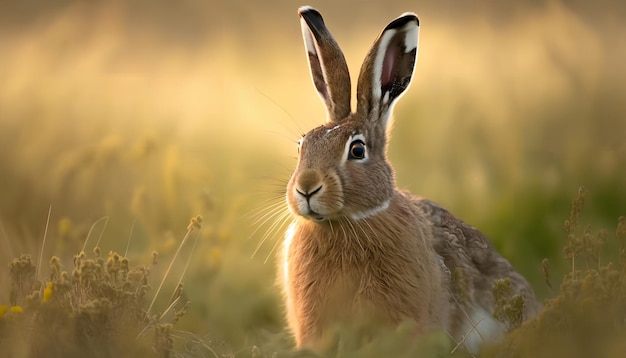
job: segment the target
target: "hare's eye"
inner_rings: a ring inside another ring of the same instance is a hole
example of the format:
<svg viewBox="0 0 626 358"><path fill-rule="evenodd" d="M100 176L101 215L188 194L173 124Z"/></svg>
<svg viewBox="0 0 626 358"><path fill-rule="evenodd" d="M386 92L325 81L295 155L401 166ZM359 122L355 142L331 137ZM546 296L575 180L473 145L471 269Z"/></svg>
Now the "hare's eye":
<svg viewBox="0 0 626 358"><path fill-rule="evenodd" d="M363 159L365 158L366 148L364 142L360 140L354 140L350 145L350 149L348 155L348 159L352 160L357 159L355 160Z"/></svg>

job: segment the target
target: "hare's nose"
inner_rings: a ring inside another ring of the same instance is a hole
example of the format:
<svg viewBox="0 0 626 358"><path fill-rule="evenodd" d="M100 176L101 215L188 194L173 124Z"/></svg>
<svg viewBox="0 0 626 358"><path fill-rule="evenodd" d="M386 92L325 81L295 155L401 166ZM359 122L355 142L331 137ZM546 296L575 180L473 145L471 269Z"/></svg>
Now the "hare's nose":
<svg viewBox="0 0 626 358"><path fill-rule="evenodd" d="M297 193L303 196L307 199L309 199L314 195L317 193L322 189L322 185L321 185L318 187L310 191L304 191L297 188L295 189Z"/></svg>
<svg viewBox="0 0 626 358"><path fill-rule="evenodd" d="M321 175L317 171L309 170L300 174L297 180L295 187L295 191L300 195L308 199L314 195L320 192L323 186L322 184Z"/></svg>

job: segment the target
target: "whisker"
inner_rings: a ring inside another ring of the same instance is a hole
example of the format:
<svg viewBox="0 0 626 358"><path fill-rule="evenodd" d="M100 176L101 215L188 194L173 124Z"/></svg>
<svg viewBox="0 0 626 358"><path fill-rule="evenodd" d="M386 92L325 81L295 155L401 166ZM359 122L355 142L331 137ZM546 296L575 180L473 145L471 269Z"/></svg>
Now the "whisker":
<svg viewBox="0 0 626 358"><path fill-rule="evenodd" d="M264 265L268 261L270 257L275 251L278 246L282 241L283 240L276 240L276 242L273 246L269 253L264 262ZM286 212L286 215L285 215L281 218L279 227L285 226L291 216L289 212Z"/></svg>
<svg viewBox="0 0 626 358"><path fill-rule="evenodd" d="M265 187L271 188L271 193L272 192L276 192L278 189L282 196L283 195L285 194L286 189L288 185L288 180L283 181L278 181L271 183L266 183L262 185ZM267 195L270 191L268 190L264 190L259 192L251 194L252 195Z"/></svg>
<svg viewBox="0 0 626 358"><path fill-rule="evenodd" d="M363 222L368 226L369 230L371 233L375 233L376 232L367 219L363 219L358 222L361 227L362 225L361 221L362 222ZM372 239L366 233L366 239L367 237L368 241L372 242ZM382 229L385 230L386 226L381 226ZM365 230L362 231L365 233Z"/></svg>
<svg viewBox="0 0 626 358"><path fill-rule="evenodd" d="M256 234L260 228L264 226L271 220L275 217L279 215L282 211L286 209L281 204L270 209L266 208L267 212L253 222L253 225L257 227L256 228L249 237L250 238Z"/></svg>
<svg viewBox="0 0 626 358"><path fill-rule="evenodd" d="M275 161L267 164L271 166L279 167L279 170L285 173L284 175L277 176L277 170L272 170L270 175L259 175L251 176L249 179L259 181L263 183L274 182L283 182L286 184L291 176L293 169L291 166L286 166L283 161Z"/></svg>
<svg viewBox="0 0 626 358"><path fill-rule="evenodd" d="M370 244L373 242L372 241L367 231L360 222L361 221L352 221L351 219L351 221L355 227L355 230L359 230L363 235L366 241L366 243ZM357 242L362 251L364 252L366 251L361 240L362 239L361 235L357 236Z"/></svg>
<svg viewBox="0 0 626 358"><path fill-rule="evenodd" d="M275 235L280 225L277 221L284 219L285 215L281 213L279 216L278 214L274 220L274 223L271 225L269 229L267 229L257 244L253 253L250 258L254 258L260 249L267 240L274 235Z"/></svg>
<svg viewBox="0 0 626 358"><path fill-rule="evenodd" d="M332 220L329 220L328 222L330 227L332 236L334 237L335 235L332 223Z"/></svg>
<svg viewBox="0 0 626 358"><path fill-rule="evenodd" d="M365 249L362 244L358 234L352 220L344 216L343 218L345 221L349 226L351 230L354 235L355 240L358 245L362 251L363 252L365 252ZM366 236L367 238L367 235L364 231L364 233Z"/></svg>
<svg viewBox="0 0 626 358"><path fill-rule="evenodd" d="M295 125L297 130L302 134L305 134L299 126L295 119L285 108L280 105L270 97L256 87L255 86L255 90L269 101L280 109L287 115L287 117L291 119L293 124ZM285 129L289 130L290 129L285 127Z"/></svg>
<svg viewBox="0 0 626 358"><path fill-rule="evenodd" d="M253 224L255 224L266 215L266 210L272 210L278 207L284 206L285 202L281 199L268 199L260 204L260 207L253 209L249 213L244 215L245 218L252 219L254 220ZM272 203L272 201L276 201Z"/></svg>
<svg viewBox="0 0 626 358"><path fill-rule="evenodd" d="M288 182L282 183L284 182L278 182L274 183L267 183L263 185L272 189L270 190L264 190L256 192L250 193L250 195L255 196L265 196L269 194L270 193L276 193L277 190L280 190L280 195L285 195L285 189L288 184Z"/></svg>
<svg viewBox="0 0 626 358"><path fill-rule="evenodd" d="M262 204L273 201L274 200L283 200L285 196L285 193L283 189L279 192L275 189L271 191L263 191L250 194L256 197L261 197L262 202L256 205L256 209L261 208L262 208Z"/></svg>
<svg viewBox="0 0 626 358"><path fill-rule="evenodd" d="M293 142L293 136L289 134L285 134L285 133L274 130L265 129L264 132L267 133L272 134L284 140L291 142ZM287 131L291 132L291 129L283 125L283 129L287 130Z"/></svg>
<svg viewBox="0 0 626 358"><path fill-rule="evenodd" d="M257 245L253 253L252 259L268 238L275 234L280 227L284 224L285 218L290 216L290 212L287 210L283 210L281 211L276 211L275 214L268 218L269 219L274 218L274 221L262 237L260 241Z"/></svg>

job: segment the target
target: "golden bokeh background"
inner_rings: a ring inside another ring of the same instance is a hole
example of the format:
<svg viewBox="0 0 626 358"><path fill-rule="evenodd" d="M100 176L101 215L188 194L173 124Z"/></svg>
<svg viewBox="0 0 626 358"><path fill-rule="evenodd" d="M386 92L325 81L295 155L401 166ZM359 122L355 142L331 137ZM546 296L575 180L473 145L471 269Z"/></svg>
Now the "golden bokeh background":
<svg viewBox="0 0 626 358"><path fill-rule="evenodd" d="M246 343L253 331L279 332L283 326L278 290L274 284L274 249L281 233L262 218L280 198L295 161L295 142L301 133L323 122L325 112L310 80L296 10L301 4L288 1L80 1L2 2L0 12L0 266L22 253L39 254L51 206L44 256L58 255L69 264L88 236L91 249L99 237L102 250L124 252L130 236L129 257L149 264L152 250L158 250L165 266L178 245L192 216L203 215L203 228L185 279L186 296L192 303L192 311L181 324L188 329L224 337L236 347ZM412 87L397 105L389 156L397 172L398 185L440 203L491 237L496 247L533 282L541 298L550 295L541 278L541 260L547 256L557 269L562 265L563 220L568 217L571 200L581 184L590 192L585 215L587 222L613 230L617 217L626 214L626 5L619 1L526 1L520 2L398 1L312 1L344 50L353 78L379 30L404 11L415 11L421 20L419 58ZM0 285L7 280L5 271L0 273ZM0 304L9 298L0 290Z"/></svg>

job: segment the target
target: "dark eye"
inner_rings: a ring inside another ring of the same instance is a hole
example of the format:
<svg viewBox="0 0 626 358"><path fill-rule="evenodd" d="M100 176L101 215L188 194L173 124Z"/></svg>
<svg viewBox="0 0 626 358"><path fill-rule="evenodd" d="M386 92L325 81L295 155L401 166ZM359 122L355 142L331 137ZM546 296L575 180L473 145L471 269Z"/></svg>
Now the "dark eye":
<svg viewBox="0 0 626 358"><path fill-rule="evenodd" d="M358 160L363 159L365 158L366 148L364 142L360 140L354 140L350 145L348 159L352 160L354 159Z"/></svg>

